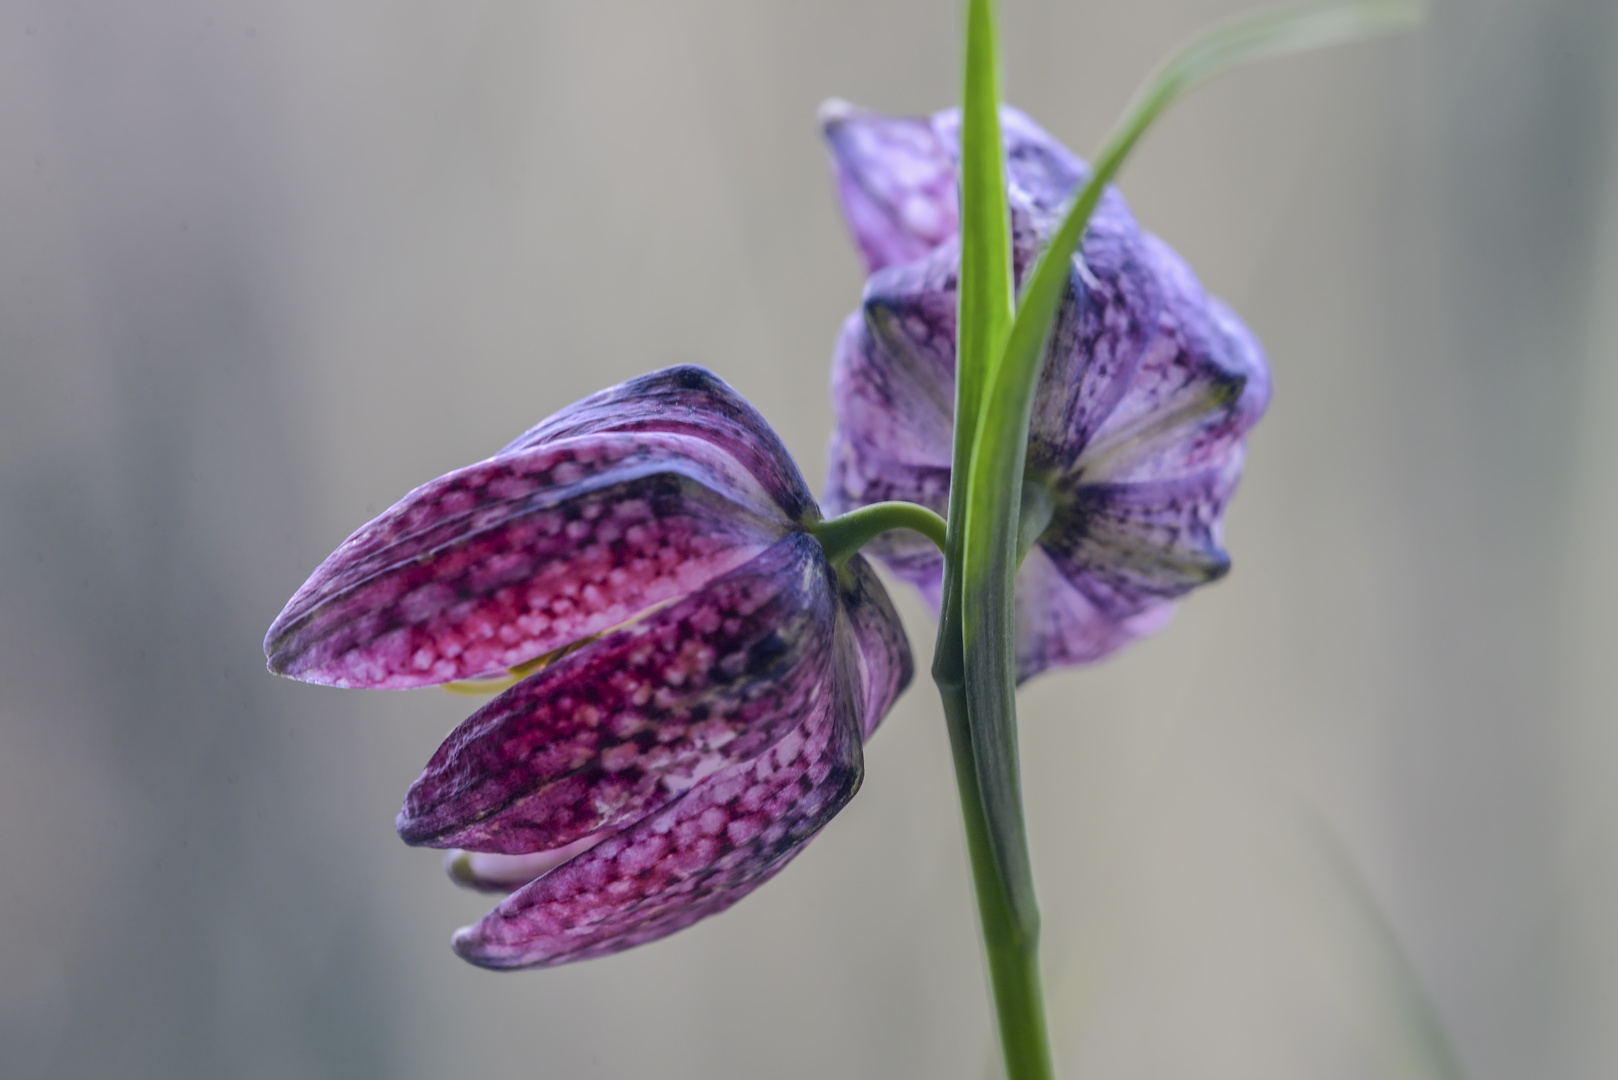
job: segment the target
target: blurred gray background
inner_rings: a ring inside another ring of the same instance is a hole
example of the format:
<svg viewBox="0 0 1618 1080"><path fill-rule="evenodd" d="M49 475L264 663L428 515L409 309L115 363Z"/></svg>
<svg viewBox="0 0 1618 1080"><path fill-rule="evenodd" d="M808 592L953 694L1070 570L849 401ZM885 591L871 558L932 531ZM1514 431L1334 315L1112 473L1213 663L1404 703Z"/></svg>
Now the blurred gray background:
<svg viewBox="0 0 1618 1080"><path fill-rule="evenodd" d="M489 904L444 880L435 854L403 848L391 827L402 793L468 699L313 689L266 676L259 641L281 604L338 540L416 483L490 453L536 420L593 389L675 361L708 364L763 409L818 483L828 426L827 356L862 280L836 215L813 115L825 96L920 113L956 95L957 5L945 0L551 0L39 0L0 0L0 1077L31 1078L991 1077L993 1048L944 730L925 683L908 695L868 751L865 789L788 873L728 914L643 950L557 971L499 976L464 966L446 942ZM1618 5L1609 0L1439 0L1420 33L1244 71L1205 90L1153 133L1121 182L1137 213L1248 319L1268 346L1278 388L1228 528L1236 573L1188 603L1169 631L1102 669L1045 676L1025 693L1027 794L1044 908L1052 1018L1067 1078L1352 1078L1424 1076L1428 1038L1400 971L1418 975L1474 1078L1618 1075L1618 274ZM1235 0L1005 0L1008 95L1081 152L1091 151L1155 59ZM924 663L932 630L908 595L904 608Z"/></svg>

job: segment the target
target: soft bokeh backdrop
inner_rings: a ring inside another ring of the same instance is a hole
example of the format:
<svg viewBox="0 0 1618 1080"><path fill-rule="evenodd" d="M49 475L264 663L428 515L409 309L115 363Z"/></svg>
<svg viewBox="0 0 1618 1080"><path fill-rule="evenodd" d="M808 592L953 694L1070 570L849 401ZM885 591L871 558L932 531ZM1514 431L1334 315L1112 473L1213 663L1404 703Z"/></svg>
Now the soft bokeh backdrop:
<svg viewBox="0 0 1618 1080"><path fill-rule="evenodd" d="M830 417L825 387L832 336L862 283L833 206L813 110L833 94L896 112L941 108L956 93L956 5L938 0L461 0L0 0L0 1077L33 1078L988 1077L995 1061L945 737L926 685L908 695L869 750L865 789L788 873L728 914L639 952L550 972L498 976L464 966L446 948L450 931L485 909L391 831L400 796L467 699L312 689L265 675L259 640L283 601L338 540L418 482L489 453L542 416L597 387L674 361L706 363L752 398L818 480ZM1423 1075L1426 1033L1401 972L1418 976L1473 1077L1597 1079L1618 1072L1618 333L1618 5L1609 0L1438 0L1422 32L1243 72L1206 90L1156 130L1122 180L1133 206L1267 342L1278 387L1229 526L1236 573L1188 603L1170 630L1103 669L1044 677L1025 694L1024 742L1054 1027L1068 1078L1341 1079ZM1005 0L1008 95L1082 152L1092 148L1155 59L1235 0ZM908 596L904 608L924 662L932 631Z"/></svg>

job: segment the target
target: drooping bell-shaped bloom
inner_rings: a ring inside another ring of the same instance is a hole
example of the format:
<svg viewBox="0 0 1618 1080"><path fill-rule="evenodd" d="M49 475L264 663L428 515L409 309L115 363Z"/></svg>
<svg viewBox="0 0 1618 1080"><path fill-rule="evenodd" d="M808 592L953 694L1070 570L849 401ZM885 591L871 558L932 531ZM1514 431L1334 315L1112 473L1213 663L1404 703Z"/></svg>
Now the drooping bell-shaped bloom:
<svg viewBox="0 0 1618 1080"><path fill-rule="evenodd" d="M702 368L684 367L653 373L587 398L550 418L492 457L417 488L342 544L291 600L265 639L270 670L312 682L361 687L415 687L532 671L451 732L410 790L396 826L407 843L453 849L447 867L460 883L509 894L485 919L455 935L454 948L472 963L501 968L547 966L616 951L658 938L731 905L774 874L853 796L862 776L862 746L913 674L908 643L880 582L860 555L834 567L810 531L820 514L795 464L761 415Z"/></svg>
<svg viewBox="0 0 1618 1080"><path fill-rule="evenodd" d="M1041 374L1030 431L1026 479L1054 510L1019 572L1016 603L1018 675L1024 680L1051 666L1095 661L1166 623L1175 597L1224 575L1230 563L1222 545L1223 516L1242 470L1244 437L1269 403L1270 379L1260 345L1229 309L1205 293L1188 267L1167 245L1138 226L1117 190L1107 188L1078 251ZM839 512L888 499L910 500L944 512L950 483L959 248L956 169L960 115L953 110L925 118L888 117L833 101L821 113L845 218L870 272L861 309L848 319L837 343L832 384L838 424L831 442L828 511ZM1087 166L1022 114L1002 109L1015 270L1019 282L1058 225L1064 204L1088 175ZM934 547L893 532L869 548L915 586L937 610L943 563Z"/></svg>

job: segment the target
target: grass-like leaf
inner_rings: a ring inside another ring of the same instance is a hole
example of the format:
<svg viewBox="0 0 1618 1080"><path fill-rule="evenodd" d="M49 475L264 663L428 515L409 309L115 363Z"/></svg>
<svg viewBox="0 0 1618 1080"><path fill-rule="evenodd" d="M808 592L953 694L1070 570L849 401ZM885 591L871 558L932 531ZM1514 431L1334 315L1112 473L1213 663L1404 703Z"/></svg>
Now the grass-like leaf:
<svg viewBox="0 0 1618 1080"><path fill-rule="evenodd" d="M1012 323L1013 291L1004 155L999 118L1001 84L998 56L996 0L969 0L963 87L961 185L961 262L958 301L958 404L968 408L956 416L971 418L965 429L968 442L975 426L982 388L1000 355Z"/></svg>

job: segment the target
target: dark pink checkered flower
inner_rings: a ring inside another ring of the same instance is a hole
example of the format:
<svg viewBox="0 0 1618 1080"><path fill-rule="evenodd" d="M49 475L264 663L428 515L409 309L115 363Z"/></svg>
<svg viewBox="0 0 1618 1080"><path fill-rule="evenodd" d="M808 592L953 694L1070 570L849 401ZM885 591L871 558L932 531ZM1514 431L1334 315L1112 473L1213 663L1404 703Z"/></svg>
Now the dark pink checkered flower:
<svg viewBox="0 0 1618 1080"><path fill-rule="evenodd" d="M396 826L407 843L450 848L450 874L466 885L511 893L487 917L456 935L455 949L474 964L502 968L545 966L615 952L665 935L728 907L777 872L853 796L862 776L862 746L913 674L907 641L883 588L858 554L835 566L810 531L821 516L795 464L763 418L728 387L700 367L656 372L587 398L550 418L489 459L426 483L345 541L294 595L264 643L271 671L312 682L341 686L404 688L526 674L451 733L407 795Z"/></svg>

